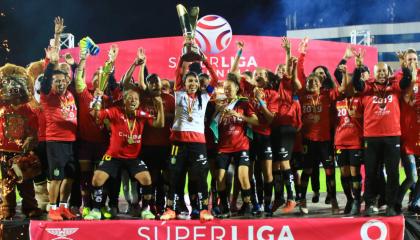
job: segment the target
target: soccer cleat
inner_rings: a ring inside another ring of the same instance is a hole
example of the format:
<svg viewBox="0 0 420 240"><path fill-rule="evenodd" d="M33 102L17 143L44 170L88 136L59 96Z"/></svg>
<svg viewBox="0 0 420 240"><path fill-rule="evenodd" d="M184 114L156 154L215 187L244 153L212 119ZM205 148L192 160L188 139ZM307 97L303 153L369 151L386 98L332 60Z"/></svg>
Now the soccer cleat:
<svg viewBox="0 0 420 240"><path fill-rule="evenodd" d="M213 215L207 210L205 209L203 210L201 210L200 213L200 220L203 221L209 221L214 219Z"/></svg>
<svg viewBox="0 0 420 240"><path fill-rule="evenodd" d="M339 214L340 211L338 203L336 198L331 198L332 212L333 215Z"/></svg>
<svg viewBox="0 0 420 240"><path fill-rule="evenodd" d="M264 204L264 213L266 217L271 217L273 216L272 205L270 204Z"/></svg>
<svg viewBox="0 0 420 240"><path fill-rule="evenodd" d="M331 204L331 200L332 200L329 193L327 193L327 195L325 199L325 204Z"/></svg>
<svg viewBox="0 0 420 240"><path fill-rule="evenodd" d="M255 216L260 216L262 214L263 210L260 204L258 203L256 203L252 205L252 214Z"/></svg>
<svg viewBox="0 0 420 240"><path fill-rule="evenodd" d="M113 216L109 209L110 208L104 207L101 208L101 213L104 218L105 219L109 219L113 218Z"/></svg>
<svg viewBox="0 0 420 240"><path fill-rule="evenodd" d="M307 214L309 213L306 202L306 200L301 200L299 203L299 209L301 213L306 215Z"/></svg>
<svg viewBox="0 0 420 240"><path fill-rule="evenodd" d="M351 211L353 206L353 202L356 200L348 200L344 209L344 214L349 214Z"/></svg>
<svg viewBox="0 0 420 240"><path fill-rule="evenodd" d="M89 213L89 214L84 217L84 220L101 220L101 215L102 215L100 210L96 208L92 209Z"/></svg>
<svg viewBox="0 0 420 240"><path fill-rule="evenodd" d="M62 221L63 219L62 215L61 217L61 213L60 209L57 209L53 210L52 207L49 211L47 216L48 220L55 221Z"/></svg>
<svg viewBox="0 0 420 240"><path fill-rule="evenodd" d="M312 203L318 203L319 202L319 198L320 196L319 192L314 192L314 194L312 198Z"/></svg>
<svg viewBox="0 0 420 240"><path fill-rule="evenodd" d="M386 216L396 216L400 214L398 213L397 213L393 207L388 207L386 210Z"/></svg>
<svg viewBox="0 0 420 240"><path fill-rule="evenodd" d="M190 220L191 218L191 216L190 216L188 211L181 211L180 213L176 214L176 218L179 220Z"/></svg>
<svg viewBox="0 0 420 240"><path fill-rule="evenodd" d="M68 220L72 220L76 218L77 216L70 212L69 208L68 208L63 205L62 204L59 208L59 210L63 219Z"/></svg>
<svg viewBox="0 0 420 240"><path fill-rule="evenodd" d="M278 210L278 208L282 207L286 202L284 198L279 198L281 199L274 199L272 207L272 211L273 213Z"/></svg>
<svg viewBox="0 0 420 240"><path fill-rule="evenodd" d="M82 218L86 218L84 217L87 216L89 214L90 210L90 208L88 207L83 207L81 212Z"/></svg>
<svg viewBox="0 0 420 240"><path fill-rule="evenodd" d="M374 207L375 206L370 205L372 206L365 206L364 216L371 216L376 214L378 212L375 212Z"/></svg>
<svg viewBox="0 0 420 240"><path fill-rule="evenodd" d="M253 214L253 208L251 203L246 203L244 202L241 208L238 213L238 215L239 215L243 216L247 218L251 218Z"/></svg>
<svg viewBox="0 0 420 240"><path fill-rule="evenodd" d="M285 213L289 213L293 211L296 206L296 202L293 200L287 200L286 205L283 207L282 212Z"/></svg>
<svg viewBox="0 0 420 240"><path fill-rule="evenodd" d="M155 219L155 215L149 210L143 210L141 213L141 218L144 220L153 220Z"/></svg>
<svg viewBox="0 0 420 240"><path fill-rule="evenodd" d="M360 201L356 200L354 200L352 204L352 209L351 207L350 215L355 216L359 215L360 213Z"/></svg>
<svg viewBox="0 0 420 240"><path fill-rule="evenodd" d="M175 211L171 210L173 209L167 208L167 210L161 215L160 220L172 220L176 218L176 214Z"/></svg>
<svg viewBox="0 0 420 240"><path fill-rule="evenodd" d="M220 212L218 216L217 214L217 217L222 219L225 218L229 218L231 216L230 207L227 203L222 203L220 208Z"/></svg>
<svg viewBox="0 0 420 240"><path fill-rule="evenodd" d="M198 209L194 208L195 209L192 209L190 216L190 218L194 220L198 220L200 217L200 211Z"/></svg>
<svg viewBox="0 0 420 240"><path fill-rule="evenodd" d="M212 205L215 207L212 207L211 211L212 215L217 216L219 216L221 213L221 211L219 207L215 205Z"/></svg>

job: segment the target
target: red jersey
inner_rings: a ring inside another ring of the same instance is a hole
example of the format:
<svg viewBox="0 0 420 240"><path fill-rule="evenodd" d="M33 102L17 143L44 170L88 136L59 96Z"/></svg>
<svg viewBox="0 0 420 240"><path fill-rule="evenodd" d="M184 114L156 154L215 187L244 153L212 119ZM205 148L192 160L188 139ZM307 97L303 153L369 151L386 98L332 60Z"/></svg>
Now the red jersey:
<svg viewBox="0 0 420 240"><path fill-rule="evenodd" d="M269 122L265 118L258 100L255 98L254 93L255 86L254 86L242 79L241 82L241 88L244 94L242 94L250 99L250 103L255 110L259 121L259 126L252 126L253 131L262 135L267 136L271 134L271 128ZM278 108L278 95L276 91L269 89L264 89L264 94L262 99L266 104L267 109L271 112L276 112Z"/></svg>
<svg viewBox="0 0 420 240"><path fill-rule="evenodd" d="M292 80L289 78L285 77L281 80L278 92L278 101L277 105L278 107L275 112L276 112L275 116L272 123L273 126L292 126L296 128L301 127L301 115L302 115L299 101L293 99L293 93Z"/></svg>
<svg viewBox="0 0 420 240"><path fill-rule="evenodd" d="M15 152L22 152L22 146L27 137L31 136L36 137L36 134L38 126L37 117L28 104L24 104L16 108L9 106L0 106L0 151Z"/></svg>
<svg viewBox="0 0 420 240"><path fill-rule="evenodd" d="M174 96L169 94L163 93L161 95L163 103L164 109L165 120L165 124L163 128L155 128L151 126L146 125L144 129L143 136L143 144L149 146L168 146L171 144L169 139L171 132L171 127L173 123L175 108L175 101ZM143 93L141 99L141 109L150 114L157 117L157 110L153 102L153 99L147 93Z"/></svg>
<svg viewBox="0 0 420 240"><path fill-rule="evenodd" d="M335 133L334 143L337 149L362 149L363 127L362 123L363 115L363 109L361 103L361 97L356 96L349 98L345 98L336 102L337 116L337 124L336 128Z"/></svg>
<svg viewBox="0 0 420 240"><path fill-rule="evenodd" d="M103 126L99 126L91 115L90 113L91 109L90 108L90 104L93 99L92 95L86 87L82 92L77 94L78 104L78 108L79 112L78 115L79 119L78 130L78 135L80 139L89 142L104 143L108 141L105 130L104 130Z"/></svg>
<svg viewBox="0 0 420 240"><path fill-rule="evenodd" d="M373 79L365 82L365 88L361 94L364 111L364 119L363 117L364 125L364 137L373 137L396 136L401 136L400 121L400 112L399 99L401 91L399 85L399 81L392 80L385 85L375 83Z"/></svg>
<svg viewBox="0 0 420 240"><path fill-rule="evenodd" d="M338 94L338 89L324 90L321 89L319 95L317 94L310 93L305 90L303 95L301 96L300 100L302 107L302 118L303 124L302 131L304 138L313 141L329 141L331 138L330 130L331 132L331 124L330 111L333 106L332 105L336 98Z"/></svg>
<svg viewBox="0 0 420 240"><path fill-rule="evenodd" d="M151 125L150 121L153 120L153 117L147 113L143 111L136 111L136 117L132 119L128 119L121 107L111 107L111 108L99 111L98 119L102 122L105 118L109 120L111 127L111 132L110 143L108 148L106 154L114 158L129 159L133 159L137 158L140 153L142 142L142 135L145 122L148 121Z"/></svg>
<svg viewBox="0 0 420 240"><path fill-rule="evenodd" d="M218 127L219 135L218 151L224 153L229 153L248 150L249 148L249 141L246 132L247 123L243 120L233 116L222 116L219 123ZM243 101L238 101L233 109L233 110L245 116L251 116L255 114L249 102Z"/></svg>
<svg viewBox="0 0 420 240"><path fill-rule="evenodd" d="M413 88L406 90L411 92L407 103L405 99L401 99L400 107L402 112L400 122L401 120L401 138L402 150L407 154L413 154L420 155L420 95L419 91L420 81L420 72L419 70L418 78L417 82L411 87Z"/></svg>
<svg viewBox="0 0 420 240"><path fill-rule="evenodd" d="M52 90L49 94L45 94L41 92L41 104L45 115L46 133L45 141L76 141L77 123L77 107L73 96L70 91L66 91L64 95L62 96L55 94Z"/></svg>

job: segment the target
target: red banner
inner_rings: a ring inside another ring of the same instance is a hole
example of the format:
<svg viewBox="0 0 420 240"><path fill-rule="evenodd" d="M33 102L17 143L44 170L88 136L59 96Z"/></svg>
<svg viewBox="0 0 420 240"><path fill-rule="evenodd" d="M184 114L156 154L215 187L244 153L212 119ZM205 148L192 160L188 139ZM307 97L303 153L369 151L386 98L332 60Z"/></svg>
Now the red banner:
<svg viewBox="0 0 420 240"><path fill-rule="evenodd" d="M80 239L98 240L113 239L166 240L178 240L187 239L202 240L231 239L258 240L262 239L277 240L305 239L318 240L333 239L354 240L358 239L367 240L373 239L388 240L394 240L403 239L404 219L401 215L396 217L362 218L281 218L246 220L216 220L208 222L201 222L196 220L186 221L154 221L132 220L90 221L68 221L60 222L38 221L30 221L30 237L37 240Z"/></svg>
<svg viewBox="0 0 420 240"><path fill-rule="evenodd" d="M150 73L157 73L161 78L174 79L174 73L177 61L181 53L183 37L163 37L161 38L143 39L100 44L100 53L96 56L90 56L87 61L87 81L90 82L93 73L97 69L107 60L107 52L112 44L117 44L119 47L119 55L116 62L116 76L118 80L128 69L133 62L136 56L137 48L142 47L145 49L147 57L147 66ZM257 66L269 68L274 71L278 63L284 63L285 59L285 55L284 51L281 47L281 37L250 36L234 35L226 49L220 53L207 55L210 61L221 79L225 78L232 64L236 51L235 41L241 40L245 42L245 47L239 65L241 71L250 70L254 70ZM342 58L348 43L342 43L326 41L310 40L307 55L305 61L305 70L308 75L316 65L325 65L332 72ZM366 65L372 70L377 61L377 49L372 47L359 46L367 50L364 60ZM292 49L292 53L298 57L297 47L301 39L291 39ZM78 58L78 48L73 49L64 49L63 53L68 52L72 53L75 58ZM348 65L351 72L354 67L353 59ZM137 79L137 72L134 77Z"/></svg>

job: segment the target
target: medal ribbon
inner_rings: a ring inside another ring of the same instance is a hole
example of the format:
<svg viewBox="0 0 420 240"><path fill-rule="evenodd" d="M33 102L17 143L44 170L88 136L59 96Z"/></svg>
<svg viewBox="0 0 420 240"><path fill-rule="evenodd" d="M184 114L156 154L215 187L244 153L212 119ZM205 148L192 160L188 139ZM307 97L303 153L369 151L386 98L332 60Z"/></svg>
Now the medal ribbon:
<svg viewBox="0 0 420 240"><path fill-rule="evenodd" d="M126 116L127 121L127 125L129 132L129 139L133 139L133 134L136 124L136 120L134 119L132 124L130 124L130 119Z"/></svg>
<svg viewBox="0 0 420 240"><path fill-rule="evenodd" d="M189 96L187 94L187 108L188 116L191 117L192 117L193 108L195 103L196 99L194 99L191 101Z"/></svg>

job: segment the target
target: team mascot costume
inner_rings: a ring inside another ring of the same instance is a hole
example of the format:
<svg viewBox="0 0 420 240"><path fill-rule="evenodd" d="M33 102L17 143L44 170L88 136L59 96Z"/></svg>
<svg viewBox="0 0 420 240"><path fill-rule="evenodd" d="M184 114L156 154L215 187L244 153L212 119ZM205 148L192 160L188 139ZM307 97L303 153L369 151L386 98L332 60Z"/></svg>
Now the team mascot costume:
<svg viewBox="0 0 420 240"><path fill-rule="evenodd" d="M22 213L30 218L39 217L42 213L38 207L34 194L33 178L41 173L40 161L32 151L36 145L37 133L37 118L30 105L31 94L28 85L31 85L32 81L25 68L11 64L7 64L0 68L0 168L1 178L0 182L1 192L0 219L10 219L14 217L16 213L16 195L15 188L17 187L22 198Z"/></svg>

